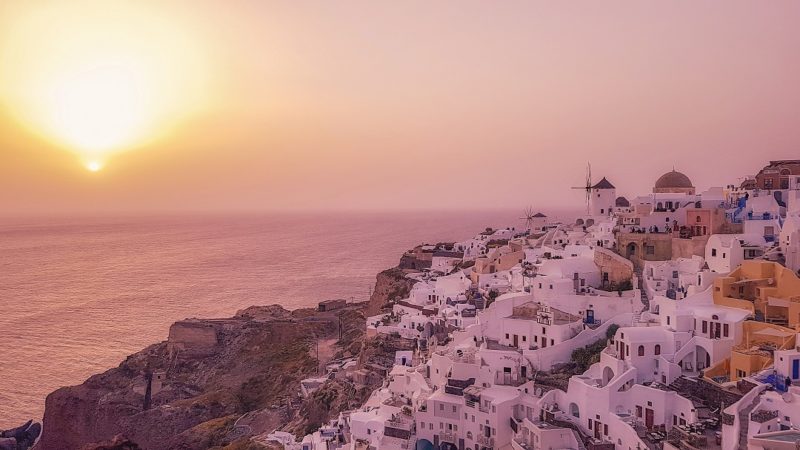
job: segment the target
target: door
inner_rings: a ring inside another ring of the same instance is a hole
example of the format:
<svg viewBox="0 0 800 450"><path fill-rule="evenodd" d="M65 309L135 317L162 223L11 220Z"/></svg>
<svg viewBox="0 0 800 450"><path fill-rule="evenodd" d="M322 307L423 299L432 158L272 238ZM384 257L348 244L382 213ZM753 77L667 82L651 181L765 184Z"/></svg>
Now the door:
<svg viewBox="0 0 800 450"><path fill-rule="evenodd" d="M645 411L645 424L648 429L652 428L654 424L654 411L651 409L647 408Z"/></svg>
<svg viewBox="0 0 800 450"><path fill-rule="evenodd" d="M601 439L601 424L599 421L595 421L594 426L594 437L597 439Z"/></svg>
<svg viewBox="0 0 800 450"><path fill-rule="evenodd" d="M800 359L797 359L793 361L792 370L792 379L795 380L799 378L800 378Z"/></svg>
<svg viewBox="0 0 800 450"><path fill-rule="evenodd" d="M517 348L519 344L518 341L518 335L514 334L516 335L513 335L513 347Z"/></svg>
<svg viewBox="0 0 800 450"><path fill-rule="evenodd" d="M594 311L592 310L586 310L586 323L591 324L595 323L594 322Z"/></svg>

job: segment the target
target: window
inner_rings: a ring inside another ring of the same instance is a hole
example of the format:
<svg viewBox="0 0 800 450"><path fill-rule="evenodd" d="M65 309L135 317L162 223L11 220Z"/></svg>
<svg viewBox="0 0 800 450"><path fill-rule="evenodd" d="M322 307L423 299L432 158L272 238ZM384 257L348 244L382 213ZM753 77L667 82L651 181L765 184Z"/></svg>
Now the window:
<svg viewBox="0 0 800 450"><path fill-rule="evenodd" d="M711 252L711 256L714 257L718 256L717 255L717 250L716 248L712 248Z"/></svg>
<svg viewBox="0 0 800 450"><path fill-rule="evenodd" d="M644 346L642 345L641 344L638 348L638 356L644 356L645 352Z"/></svg>
<svg viewBox="0 0 800 450"><path fill-rule="evenodd" d="M440 403L439 406L440 411L443 411L444 409L444 404L442 403Z"/></svg>
<svg viewBox="0 0 800 450"><path fill-rule="evenodd" d="M707 333L708 327L708 322L704 320L702 322L702 333Z"/></svg>
<svg viewBox="0 0 800 450"><path fill-rule="evenodd" d="M660 344L656 344L654 350L655 355L660 355L661 351L661 347Z"/></svg>
<svg viewBox="0 0 800 450"><path fill-rule="evenodd" d="M524 334L522 337L522 341L524 342L528 339L527 338Z"/></svg>
<svg viewBox="0 0 800 450"><path fill-rule="evenodd" d="M671 316L667 316L666 319L667 326L668 325L670 325L670 320Z"/></svg>
<svg viewBox="0 0 800 450"><path fill-rule="evenodd" d="M608 435L608 425L606 424L603 425L604 435Z"/></svg>
<svg viewBox="0 0 800 450"><path fill-rule="evenodd" d="M729 335L729 324L725 323L727 324L723 324L723 335L724 337L728 337Z"/></svg>
<svg viewBox="0 0 800 450"><path fill-rule="evenodd" d="M554 339L550 339L550 344L551 346L554 345Z"/></svg>
<svg viewBox="0 0 800 450"><path fill-rule="evenodd" d="M677 272L679 271L673 271L672 274L672 278L678 278L679 273Z"/></svg>
<svg viewBox="0 0 800 450"><path fill-rule="evenodd" d="M457 408L456 407L454 404L452 407L452 412L455 413Z"/></svg>
<svg viewBox="0 0 800 450"><path fill-rule="evenodd" d="M653 245L646 245L645 248L646 254L649 255L654 255L655 253L655 249Z"/></svg>

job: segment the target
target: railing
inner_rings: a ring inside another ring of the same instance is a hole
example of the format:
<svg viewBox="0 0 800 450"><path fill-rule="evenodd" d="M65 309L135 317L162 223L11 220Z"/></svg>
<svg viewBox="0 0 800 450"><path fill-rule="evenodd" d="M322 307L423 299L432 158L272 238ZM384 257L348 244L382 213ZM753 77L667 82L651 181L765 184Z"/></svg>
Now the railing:
<svg viewBox="0 0 800 450"><path fill-rule="evenodd" d="M759 423L764 423L770 420L777 418L780 413L776 410L758 410L750 414L750 420Z"/></svg>
<svg viewBox="0 0 800 450"><path fill-rule="evenodd" d="M407 431L411 430L413 422L409 419L410 420L388 420L385 422L385 426L398 429Z"/></svg>
<svg viewBox="0 0 800 450"><path fill-rule="evenodd" d="M447 431L443 431L439 433L439 437L441 441L442 441L448 442L456 445L457 441L455 433Z"/></svg>
<svg viewBox="0 0 800 450"><path fill-rule="evenodd" d="M479 445L486 447L493 447L494 445L494 438L492 437L488 437L483 435L479 435L477 440Z"/></svg>

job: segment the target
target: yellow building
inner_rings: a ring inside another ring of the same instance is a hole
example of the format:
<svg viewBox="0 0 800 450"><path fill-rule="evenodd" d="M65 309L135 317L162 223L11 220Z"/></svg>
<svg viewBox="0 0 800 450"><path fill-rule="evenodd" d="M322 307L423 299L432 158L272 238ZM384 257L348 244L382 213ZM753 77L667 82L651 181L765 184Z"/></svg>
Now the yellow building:
<svg viewBox="0 0 800 450"><path fill-rule="evenodd" d="M732 350L730 359L724 361L706 371L705 375L710 378L727 374L731 382L758 372L772 365L774 351L789 349L795 346L796 335L800 328L800 280L792 271L777 263L765 261L746 261L726 277L717 278L714 282L713 295L714 303L723 306L744 309L753 314L753 320L744 321L740 341Z"/></svg>

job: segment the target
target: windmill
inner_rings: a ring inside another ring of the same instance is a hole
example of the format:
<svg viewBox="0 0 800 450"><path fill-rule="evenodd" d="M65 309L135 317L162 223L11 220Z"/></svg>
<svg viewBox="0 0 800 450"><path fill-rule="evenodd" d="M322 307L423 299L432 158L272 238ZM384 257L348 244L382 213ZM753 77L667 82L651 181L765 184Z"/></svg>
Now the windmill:
<svg viewBox="0 0 800 450"><path fill-rule="evenodd" d="M523 213L525 217L520 217L520 220L525 220L525 226L527 231L532 231L532 227L536 214L530 205L528 206Z"/></svg>
<svg viewBox="0 0 800 450"><path fill-rule="evenodd" d="M585 190L587 216L590 215L590 202L592 186L593 186L591 178L591 164L587 162L587 173L586 177L585 186L581 187L572 187L572 189Z"/></svg>

